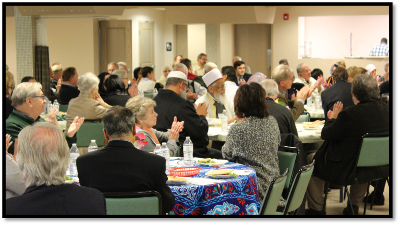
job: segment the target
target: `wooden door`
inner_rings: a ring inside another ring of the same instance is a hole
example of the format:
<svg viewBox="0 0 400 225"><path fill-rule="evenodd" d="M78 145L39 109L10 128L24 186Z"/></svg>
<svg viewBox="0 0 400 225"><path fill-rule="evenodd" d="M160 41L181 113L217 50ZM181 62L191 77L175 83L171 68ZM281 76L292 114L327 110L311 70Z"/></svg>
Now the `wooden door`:
<svg viewBox="0 0 400 225"><path fill-rule="evenodd" d="M155 63L154 56L154 21L139 21L139 63L140 67L149 66L154 68Z"/></svg>

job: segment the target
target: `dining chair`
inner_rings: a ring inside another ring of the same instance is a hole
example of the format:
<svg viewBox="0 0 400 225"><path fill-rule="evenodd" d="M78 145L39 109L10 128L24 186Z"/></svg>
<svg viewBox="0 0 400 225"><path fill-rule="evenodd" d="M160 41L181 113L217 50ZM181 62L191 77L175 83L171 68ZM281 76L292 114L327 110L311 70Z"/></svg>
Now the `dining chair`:
<svg viewBox="0 0 400 225"><path fill-rule="evenodd" d="M67 112L68 108L68 104L59 104L59 111L62 112Z"/></svg>
<svg viewBox="0 0 400 225"><path fill-rule="evenodd" d="M362 173L362 169L365 168L373 169L373 167L377 167L388 166L390 162L389 159L389 154L390 150L389 143L389 132L382 132L380 133L368 133L363 135L361 144L359 148L359 153L356 165L354 169L356 172L355 178L357 181L357 174ZM376 177L368 182L366 197L368 200L369 189L371 182L380 179L388 177L388 174L383 174ZM345 186L345 197L347 194L348 204L352 205L351 201L349 197L350 194L348 190L347 186ZM326 206L327 193L325 189L324 211ZM363 215L365 215L366 211L367 201L365 201ZM352 211L353 215L354 215L353 207L350 207ZM326 181L325 186L330 185ZM372 210L373 201L371 203L371 208Z"/></svg>
<svg viewBox="0 0 400 225"><path fill-rule="evenodd" d="M288 169L288 173L286 182L285 183L283 197L286 198L289 191L291 181L293 178L294 170L297 157L299 152L298 148L294 147L286 146L280 146L279 145L277 155L278 153L279 167L280 171L286 171L286 169Z"/></svg>
<svg viewBox="0 0 400 225"><path fill-rule="evenodd" d="M152 100L153 96L153 92L144 92L143 95L144 93L144 97L151 98Z"/></svg>
<svg viewBox="0 0 400 225"><path fill-rule="evenodd" d="M298 122L310 122L310 114L309 112L305 112L295 121Z"/></svg>
<svg viewBox="0 0 400 225"><path fill-rule="evenodd" d="M103 127L102 123L98 122L89 122L85 121L81 126L76 135L77 135L77 144L76 142L77 147L88 147L91 141L92 140L96 140L96 143L98 147L105 146L105 139L103 131Z"/></svg>
<svg viewBox="0 0 400 225"><path fill-rule="evenodd" d="M288 197L283 212L276 212L275 215L287 215L289 211L290 212L294 211L294 215L296 215L298 210L302 203L309 183L311 177L314 169L315 159L311 164L303 166L298 172L291 185Z"/></svg>
<svg viewBox="0 0 400 225"><path fill-rule="evenodd" d="M275 215L280 199L281 195L286 183L288 171L288 169L286 169L285 173L274 178L270 184L265 195L265 197L262 203L261 208L259 212L259 215Z"/></svg>
<svg viewBox="0 0 400 225"><path fill-rule="evenodd" d="M162 215L162 202L161 195L156 191L142 191L138 192L119 192L111 193L113 192L103 193L105 198L106 202L107 215Z"/></svg>

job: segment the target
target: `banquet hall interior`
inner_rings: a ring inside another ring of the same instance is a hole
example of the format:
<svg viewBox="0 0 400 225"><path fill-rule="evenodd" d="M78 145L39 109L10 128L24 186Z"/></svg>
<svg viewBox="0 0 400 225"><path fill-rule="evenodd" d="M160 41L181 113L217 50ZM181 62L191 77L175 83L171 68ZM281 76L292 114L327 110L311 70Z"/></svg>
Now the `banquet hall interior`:
<svg viewBox="0 0 400 225"><path fill-rule="evenodd" d="M369 57L372 48L380 43L382 37L386 37L390 47L392 23L392 6L387 5L298 5L278 4L253 6L247 5L161 5L107 5L103 6L95 5L28 5L8 3L4 8L3 22L5 58L3 62L3 71L6 64L14 75L16 87L24 76L35 76L35 47L39 45L48 47L48 59L50 66L56 62L62 63L63 68L75 67L79 75L90 72L96 75L106 71L109 62L126 62L128 70L128 79L133 79L133 70L137 67L151 66L154 70L155 81L161 78L164 65L173 65L175 57L180 55L191 60L193 65L197 63L197 58L200 53L207 53L207 61L215 63L219 69L225 66L232 66L233 56L240 56L247 66L251 67L251 75L259 71L269 78L281 59L288 59L290 69L296 70L296 66L305 62L311 70L318 68L323 71L324 81L330 77L333 63L344 61L348 67L355 66L364 68L369 64L376 65L376 74L385 75L385 65L390 61L389 57ZM331 188L327 200L326 215L341 215L347 199L340 203L339 189ZM367 211L367 215L389 215L391 203L391 186L386 185L384 190L385 204ZM292 76L297 77L296 71Z"/></svg>

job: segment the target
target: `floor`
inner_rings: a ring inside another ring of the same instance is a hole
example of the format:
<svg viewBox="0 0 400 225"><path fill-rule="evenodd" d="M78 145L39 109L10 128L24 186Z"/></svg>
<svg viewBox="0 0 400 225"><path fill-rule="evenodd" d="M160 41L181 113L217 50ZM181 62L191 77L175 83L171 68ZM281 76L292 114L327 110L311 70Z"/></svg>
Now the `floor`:
<svg viewBox="0 0 400 225"><path fill-rule="evenodd" d="M333 189L329 192L328 196L326 209L327 215L343 215L343 210L347 205L347 197L342 203L339 201L340 193L339 189ZM368 202L367 206L366 215L389 215L389 201L390 203L389 188L387 184L386 183L384 192L385 200L385 205L381 206L378 206L374 205L372 210L370 210L370 205ZM359 215L362 215L364 208L364 203L359 209ZM370 193L373 189L371 185L370 189Z"/></svg>

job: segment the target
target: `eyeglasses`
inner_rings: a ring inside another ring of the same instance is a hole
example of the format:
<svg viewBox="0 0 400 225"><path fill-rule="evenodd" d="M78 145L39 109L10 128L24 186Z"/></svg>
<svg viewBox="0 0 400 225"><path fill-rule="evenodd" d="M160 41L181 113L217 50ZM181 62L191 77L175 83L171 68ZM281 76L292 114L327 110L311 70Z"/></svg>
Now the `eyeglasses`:
<svg viewBox="0 0 400 225"><path fill-rule="evenodd" d="M45 98L44 94L43 96L33 96L33 98L42 98L43 101Z"/></svg>
<svg viewBox="0 0 400 225"><path fill-rule="evenodd" d="M226 84L222 85L214 88L218 89L221 89L226 88Z"/></svg>
<svg viewBox="0 0 400 225"><path fill-rule="evenodd" d="M168 72L168 73L172 71L170 70L166 70L162 71L165 73Z"/></svg>
<svg viewBox="0 0 400 225"><path fill-rule="evenodd" d="M311 70L303 70L303 73L311 72Z"/></svg>

